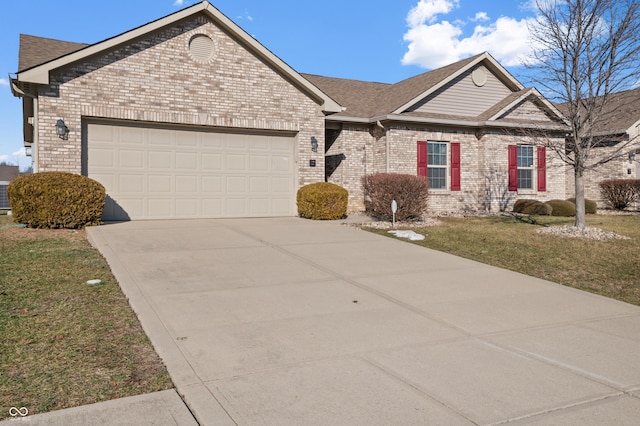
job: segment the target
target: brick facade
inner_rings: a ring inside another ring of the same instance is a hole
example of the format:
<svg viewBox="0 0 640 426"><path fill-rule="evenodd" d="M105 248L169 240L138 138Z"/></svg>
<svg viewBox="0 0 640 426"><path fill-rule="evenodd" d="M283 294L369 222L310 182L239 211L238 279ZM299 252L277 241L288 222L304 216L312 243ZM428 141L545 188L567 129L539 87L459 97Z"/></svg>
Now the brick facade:
<svg viewBox="0 0 640 426"><path fill-rule="evenodd" d="M365 173L387 172L393 173L417 175L417 141L450 142L459 142L461 149L461 191L439 190L430 190L429 212L496 211L510 208L518 198L534 198L543 201L557 198L564 199L566 193L565 164L549 151L547 157L547 191L530 190L508 191L508 144L535 144L536 140L520 135L510 135L503 131L477 132L472 129L459 129L426 127L406 125L387 125L383 131L378 125L356 127L350 124L340 131L333 131L334 140L327 154L332 158L338 158L343 154L344 159L328 177L329 181L349 189L349 211L363 211L364 207L361 178Z"/></svg>
<svg viewBox="0 0 640 426"><path fill-rule="evenodd" d="M58 70L51 75L51 84L39 92L37 116L38 129L37 158L37 171L64 171L82 173L82 132L83 120L93 118L227 128L296 133L298 144L297 155L299 184L303 185L324 180L324 141L324 116L314 101L203 15L197 15L152 33L127 45L90 58L81 64ZM203 62L192 59L189 50L189 42L195 34L205 34L213 40L215 48L212 60ZM59 140L55 132L55 123L61 117L70 129L68 141ZM311 152L311 136L319 141L318 153ZM316 168L309 167L309 159L316 159Z"/></svg>

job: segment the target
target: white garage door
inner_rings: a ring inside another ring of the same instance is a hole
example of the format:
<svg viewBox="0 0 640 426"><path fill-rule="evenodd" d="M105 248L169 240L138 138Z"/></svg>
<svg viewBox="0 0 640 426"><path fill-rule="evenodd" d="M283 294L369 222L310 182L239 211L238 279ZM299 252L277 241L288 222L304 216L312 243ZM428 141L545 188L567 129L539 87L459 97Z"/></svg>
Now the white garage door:
<svg viewBox="0 0 640 426"><path fill-rule="evenodd" d="M194 218L294 216L295 212L295 177L294 136L239 134L91 123L86 125L84 169L86 174L104 185L108 194L103 220Z"/></svg>

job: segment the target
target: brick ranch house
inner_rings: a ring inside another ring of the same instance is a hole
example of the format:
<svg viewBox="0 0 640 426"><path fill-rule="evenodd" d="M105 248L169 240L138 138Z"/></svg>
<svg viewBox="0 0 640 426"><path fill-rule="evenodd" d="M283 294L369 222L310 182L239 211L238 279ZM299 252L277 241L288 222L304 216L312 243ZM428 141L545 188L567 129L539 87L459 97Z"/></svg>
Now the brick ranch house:
<svg viewBox="0 0 640 426"><path fill-rule="evenodd" d="M23 99L25 145L31 149L34 172L61 170L86 175L104 184L108 195L104 220L287 216L296 215L295 195L301 185L328 180L349 189L351 212L363 208L361 176L377 172L406 173L429 177L431 211L496 209L522 197L542 199L565 198L567 188L564 165L527 136L532 129L563 139L567 129L560 112L535 89L524 87L486 52L392 85L299 74L206 1L101 42L88 45L21 35L18 73L11 80L12 92Z"/></svg>
<svg viewBox="0 0 640 426"><path fill-rule="evenodd" d="M600 206L604 205L600 191L599 184L602 180L613 179L640 179L640 88L624 91L609 95L608 100L594 126L594 136L598 142L598 146L592 150L590 161L594 162L604 158L614 157L612 159L596 169L588 171L585 175L585 197L597 201ZM575 186L573 169L569 169L567 176L567 193L573 194ZM566 105L557 105L559 110L565 111Z"/></svg>

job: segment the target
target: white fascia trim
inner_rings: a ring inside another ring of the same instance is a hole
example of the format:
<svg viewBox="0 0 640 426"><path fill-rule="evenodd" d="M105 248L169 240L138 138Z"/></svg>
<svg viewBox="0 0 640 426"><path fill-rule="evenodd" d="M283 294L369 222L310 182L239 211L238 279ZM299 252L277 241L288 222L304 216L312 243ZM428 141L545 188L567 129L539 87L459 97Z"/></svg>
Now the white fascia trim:
<svg viewBox="0 0 640 426"><path fill-rule="evenodd" d="M312 84L238 26L207 1L204 1L137 28L98 43L91 45L80 50L17 74L17 80L20 81L46 85L50 83L49 74L53 70L125 43L200 12L205 12L220 25L243 41L262 58L277 69L284 73L301 88L322 104L323 111L330 113L337 113L343 110L341 106Z"/></svg>
<svg viewBox="0 0 640 426"><path fill-rule="evenodd" d="M367 119L367 118L336 116L329 116L325 117L325 121L351 123L370 124L374 124L392 121L399 122L439 125L480 128L509 128L520 129L524 128L531 129L537 129L555 131L568 131L565 127L560 125L542 126L536 124L526 123L511 123L491 121L470 121L450 119L419 117L413 116L409 117L397 114L390 114L388 115L375 117Z"/></svg>
<svg viewBox="0 0 640 426"><path fill-rule="evenodd" d="M501 74L516 87L520 90L524 90L524 86L517 80L488 53L485 52L477 58L448 77L442 80L437 84L426 91L415 97L411 100L390 113L393 114L399 114L423 99L446 85L465 72L474 67L482 61L487 61Z"/></svg>

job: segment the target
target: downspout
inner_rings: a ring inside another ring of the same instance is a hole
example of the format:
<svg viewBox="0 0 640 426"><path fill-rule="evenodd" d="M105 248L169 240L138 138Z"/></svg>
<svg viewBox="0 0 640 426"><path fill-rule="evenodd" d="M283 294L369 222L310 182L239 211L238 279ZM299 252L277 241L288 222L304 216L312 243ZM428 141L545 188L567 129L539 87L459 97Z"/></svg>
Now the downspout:
<svg viewBox="0 0 640 426"><path fill-rule="evenodd" d="M379 120L377 122L376 120L376 125L385 131L385 173L389 173L390 165L390 161L389 156L390 152L389 139L389 134L387 133L387 129L383 126Z"/></svg>

